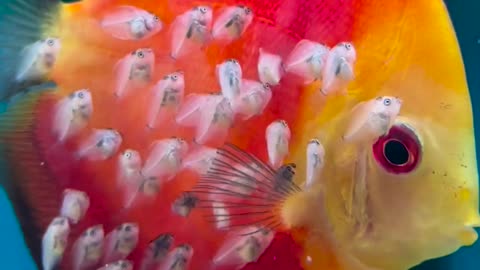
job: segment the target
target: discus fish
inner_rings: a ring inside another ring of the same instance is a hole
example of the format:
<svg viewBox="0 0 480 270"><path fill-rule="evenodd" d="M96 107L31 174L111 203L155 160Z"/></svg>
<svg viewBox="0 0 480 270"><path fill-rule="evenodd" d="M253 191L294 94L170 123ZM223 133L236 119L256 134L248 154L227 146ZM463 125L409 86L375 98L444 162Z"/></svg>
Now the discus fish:
<svg viewBox="0 0 480 270"><path fill-rule="evenodd" d="M90 204L90 200L87 194L84 192L77 190L70 189L66 189L64 192L63 202L60 211L60 215L69 219L72 224L76 224L83 218L86 213L88 209Z"/></svg>
<svg viewBox="0 0 480 270"><path fill-rule="evenodd" d="M282 76L283 76L284 71L282 59L279 55L274 55L276 54L269 53L264 50L260 48L259 51L259 56L257 70L258 68L258 75L261 82L265 84L274 85L278 85Z"/></svg>
<svg viewBox="0 0 480 270"><path fill-rule="evenodd" d="M153 129L157 127L159 123L163 123L174 120L174 117L183 101L185 84L183 72L179 71L167 75L156 84L153 89L154 94L150 107L148 118L147 128Z"/></svg>
<svg viewBox="0 0 480 270"><path fill-rule="evenodd" d="M340 92L345 93L346 89L345 90L346 85L354 79L354 66L356 59L356 51L352 43L346 42L342 42L331 48L328 53L322 73L322 80L321 93L326 96L332 93L340 91Z"/></svg>
<svg viewBox="0 0 480 270"><path fill-rule="evenodd" d="M303 39L298 42L290 53L287 59L285 64L285 68L286 72L292 73L303 78L305 84L309 84L316 80L322 80L323 71L325 67L327 58L329 52L329 48L319 43L309 40Z"/></svg>
<svg viewBox="0 0 480 270"><path fill-rule="evenodd" d="M240 93L240 90L242 86L242 69L238 61L234 59L229 59L219 64L218 64L216 68L216 72L221 90L223 95L224 96L231 101L235 99Z"/></svg>
<svg viewBox="0 0 480 270"><path fill-rule="evenodd" d="M62 142L70 137L75 135L86 127L92 116L93 110L93 105L91 93L88 89L81 89L83 90L78 90L72 93L58 102L57 109L55 113L53 131L58 138L58 141Z"/></svg>
<svg viewBox="0 0 480 270"><path fill-rule="evenodd" d="M115 97L120 98L124 97L132 87L135 88L144 86L151 81L155 63L154 52L148 48L141 48L127 55L117 62L114 68L116 75Z"/></svg>
<svg viewBox="0 0 480 270"><path fill-rule="evenodd" d="M58 266L64 255L64 253L67 247L68 236L70 232L70 227L67 218L61 217L57 217L52 220L45 233L42 240L42 265L43 269L49 270L53 270Z"/></svg>
<svg viewBox="0 0 480 270"><path fill-rule="evenodd" d="M102 29L114 37L123 40L139 40L146 39L158 33L163 28L163 24L159 17L151 13L133 6L118 6L107 13L100 22Z"/></svg>
<svg viewBox="0 0 480 270"><path fill-rule="evenodd" d="M125 260L121 260L107 264L104 266L100 268L97 269L99 270L133 270L133 264L131 261Z"/></svg>
<svg viewBox="0 0 480 270"><path fill-rule="evenodd" d="M80 146L76 154L78 158L85 158L92 161L100 161L108 159L112 157L118 150L122 142L122 138L121 134L117 131L113 129L95 129L91 134Z"/></svg>
<svg viewBox="0 0 480 270"><path fill-rule="evenodd" d="M73 256L72 260L74 270L87 269L97 265L102 257L103 250L104 246L104 230L102 225L94 225L94 226L87 228L80 236L73 245L72 252Z"/></svg>
<svg viewBox="0 0 480 270"><path fill-rule="evenodd" d="M253 11L248 7L239 5L225 8L222 12L216 19L213 26L212 30L212 34L213 38L218 40L227 42L228 43L240 38L245 32L252 22L254 16Z"/></svg>
<svg viewBox="0 0 480 270"><path fill-rule="evenodd" d="M139 232L139 228L137 224L133 223L123 223L110 232L105 238L105 244L104 255L102 261L105 264L114 262L120 260L124 260L134 249L138 245Z"/></svg>
<svg viewBox="0 0 480 270"><path fill-rule="evenodd" d="M195 46L200 47L205 45L210 39L210 34L212 23L213 12L211 7L207 6L197 6L177 17L172 24L171 29L171 57L176 59L192 51Z"/></svg>
<svg viewBox="0 0 480 270"><path fill-rule="evenodd" d="M8 0L4 6L6 16L0 16L0 98L12 93L24 92L0 116L0 152L3 176L0 181L13 206L30 253L38 268L42 268L42 237L62 206L62 192L66 189L80 190L89 195L90 206L80 222L74 225L62 259L55 263L59 269L73 269L72 245L87 228L102 224L109 235L104 241L104 255L113 257L92 267L120 267L114 262L129 260L129 267L141 268L151 242L168 232L176 241L156 269L212 270L217 252L228 243L232 232L239 239L249 239L242 230L252 226L270 231L273 237L268 248L259 253L253 244L243 246L239 261L249 269L407 270L427 260L447 255L478 240L474 228L480 225L478 202L478 182L471 103L458 44L444 4L440 1L318 1L252 1L246 3L255 17L246 28L235 15L230 26L221 17L226 9L243 10L235 0L227 3L178 1L86 0L67 5L58 1ZM159 61L161 57L171 53L172 33L161 31L147 39L122 41L107 34L98 22L119 5L130 5L157 14L166 24L198 5L211 6L214 21L227 39L212 34L199 50L189 51L184 42L180 50L189 54L174 61ZM47 37L57 37L63 46L48 78L30 86L13 87L22 48ZM249 112L256 115L246 119L235 112L235 103L246 90L244 80L251 80L264 87L258 71L260 48L285 60L286 72L272 89L270 100L265 107L249 101ZM86 126L60 143L52 132L58 101L79 89L89 89L95 108ZM177 70L184 72L185 98L174 115L175 122L157 121L154 129L146 129L155 81ZM308 53L295 57L307 72L302 75L287 69L289 57L302 39L329 48L324 65L303 65ZM137 151L144 161L136 183L131 187L119 183L119 155L129 149ZM229 59L236 59L241 65L240 87L230 92L235 100L224 96L215 68ZM142 48L151 48L152 65L140 61L129 81L131 63L114 67L118 60ZM185 153L157 151L152 143L167 140L173 136L184 139ZM119 241L119 252L107 253L115 249L115 227L121 224L136 224L137 231L129 241ZM313 166L316 156L305 154L311 138L317 138L325 150L321 168ZM378 97L401 100L401 110L388 114L376 112ZM290 135L282 128L267 140L267 127L279 119L286 121ZM355 58L349 58L342 47L346 42L354 46ZM93 134L111 127L109 141ZM184 242L192 249L173 250ZM353 80L343 80L350 70L354 73ZM119 88L120 100L113 95ZM126 71L119 77L120 66ZM303 185L309 178L313 185ZM339 66L341 76L334 75ZM122 79L125 87L117 88Z"/></svg>

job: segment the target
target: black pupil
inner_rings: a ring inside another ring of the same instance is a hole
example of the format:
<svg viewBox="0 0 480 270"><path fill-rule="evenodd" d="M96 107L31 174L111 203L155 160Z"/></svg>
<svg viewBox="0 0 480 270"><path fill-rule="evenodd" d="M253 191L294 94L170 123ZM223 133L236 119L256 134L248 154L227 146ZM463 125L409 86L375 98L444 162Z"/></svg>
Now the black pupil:
<svg viewBox="0 0 480 270"><path fill-rule="evenodd" d="M391 164L399 166L403 165L407 163L409 159L409 154L408 150L404 144L399 141L395 140L389 140L384 146L384 153L385 157Z"/></svg>

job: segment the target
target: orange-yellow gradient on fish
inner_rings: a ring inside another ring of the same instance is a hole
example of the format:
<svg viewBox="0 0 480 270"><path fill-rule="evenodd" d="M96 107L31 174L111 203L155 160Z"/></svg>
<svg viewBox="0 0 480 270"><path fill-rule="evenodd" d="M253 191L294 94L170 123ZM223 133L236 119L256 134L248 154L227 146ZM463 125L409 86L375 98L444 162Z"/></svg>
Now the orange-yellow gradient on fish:
<svg viewBox="0 0 480 270"><path fill-rule="evenodd" d="M69 4L53 0L9 0L1 17L0 59L6 64L0 70L0 97L11 104L0 120L0 140L4 166L9 177L1 181L13 203L32 256L40 269L102 269L179 270L252 269L406 270L426 260L446 255L478 240L473 227L480 226L477 173L471 104L460 51L444 2L437 0L400 1L346 0L289 0L199 1L177 0L85 0Z"/></svg>

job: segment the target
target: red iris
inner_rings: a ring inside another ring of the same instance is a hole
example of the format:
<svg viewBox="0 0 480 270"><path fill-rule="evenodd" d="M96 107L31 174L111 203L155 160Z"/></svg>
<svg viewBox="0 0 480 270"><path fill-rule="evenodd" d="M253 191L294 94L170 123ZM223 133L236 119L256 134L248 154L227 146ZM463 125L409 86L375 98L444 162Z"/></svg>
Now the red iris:
<svg viewBox="0 0 480 270"><path fill-rule="evenodd" d="M373 145L372 149L374 157L378 164L384 168L387 172L395 174L404 174L413 171L418 165L420 161L422 151L420 142L414 131L405 125L401 124L392 127L387 134L379 138Z"/></svg>

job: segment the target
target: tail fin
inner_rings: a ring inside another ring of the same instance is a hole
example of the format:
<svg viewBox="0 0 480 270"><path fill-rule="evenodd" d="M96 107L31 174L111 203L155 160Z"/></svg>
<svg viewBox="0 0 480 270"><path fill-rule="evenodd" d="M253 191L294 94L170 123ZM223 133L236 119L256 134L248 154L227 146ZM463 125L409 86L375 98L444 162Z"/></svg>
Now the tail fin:
<svg viewBox="0 0 480 270"><path fill-rule="evenodd" d="M39 143L35 135L37 114L43 102L50 94L43 91L35 91L26 95L13 106L9 107L0 117L0 168L1 176L0 181L11 201L28 246L37 266L41 269L41 242L43 233L51 220L58 213L61 191L50 175L48 167L44 163L39 153Z"/></svg>
<svg viewBox="0 0 480 270"><path fill-rule="evenodd" d="M0 6L0 61L2 64L0 68L0 101L5 101L23 89L26 89L32 85L44 82L44 80L26 81L16 81L16 74L21 64L22 56L25 52L26 47L46 37L46 33L53 24L59 12L61 0L3 0Z"/></svg>
<svg viewBox="0 0 480 270"><path fill-rule="evenodd" d="M208 211L206 217L211 222L216 223L218 229L228 229L237 227L258 226L273 229L280 229L286 225L282 217L283 206L291 196L302 191L293 181L296 164L287 164L276 170L252 155L231 144L227 144L217 151L217 155L207 173L202 176L192 191L199 201L196 208Z"/></svg>

